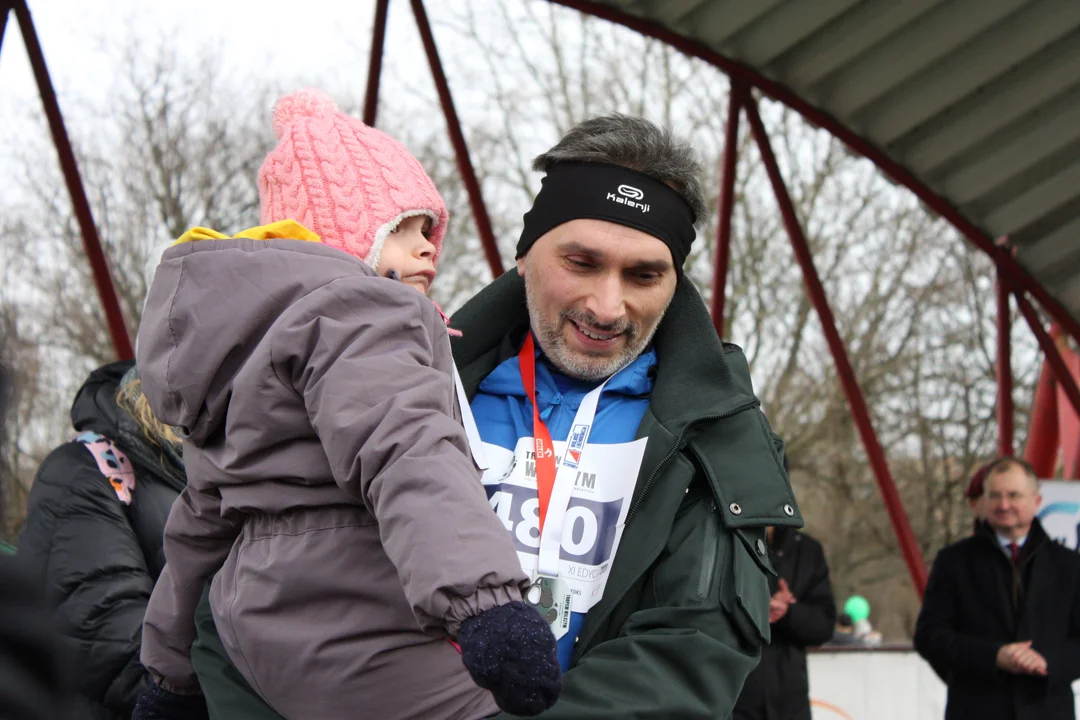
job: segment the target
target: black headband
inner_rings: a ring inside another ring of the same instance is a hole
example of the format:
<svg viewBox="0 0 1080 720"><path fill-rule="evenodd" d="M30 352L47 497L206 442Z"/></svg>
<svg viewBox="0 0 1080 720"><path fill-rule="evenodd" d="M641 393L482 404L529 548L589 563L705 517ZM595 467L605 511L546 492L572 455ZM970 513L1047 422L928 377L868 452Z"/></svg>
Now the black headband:
<svg viewBox="0 0 1080 720"><path fill-rule="evenodd" d="M681 270L695 236L693 211L681 195L669 186L642 173L619 166L599 163L569 162L555 164L543 179L541 188L530 211L524 215L524 228L517 247L516 258L521 258L541 236L563 223L576 219L596 219L612 222L643 231L663 241L670 249L676 269Z"/></svg>

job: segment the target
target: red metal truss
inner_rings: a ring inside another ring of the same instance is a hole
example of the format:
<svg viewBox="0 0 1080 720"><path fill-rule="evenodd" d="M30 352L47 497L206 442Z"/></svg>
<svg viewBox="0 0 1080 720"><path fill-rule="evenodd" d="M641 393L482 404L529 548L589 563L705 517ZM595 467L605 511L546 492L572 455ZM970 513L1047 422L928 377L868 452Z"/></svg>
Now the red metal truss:
<svg viewBox="0 0 1080 720"><path fill-rule="evenodd" d="M801 114L807 121L825 129L857 153L868 159L896 182L908 188L931 210L947 220L974 245L993 258L998 256L992 239L953 206L871 142L844 125L830 114L810 104L784 85L768 78L749 67L654 22L631 15L623 11L592 0L548 0L554 3L625 26L643 35L660 40L688 55L708 62L729 76L733 84L742 83L757 89ZM1080 323L1037 281L1011 257L1001 259L1001 269L1015 287L1031 294L1057 323L1080 344Z"/></svg>
<svg viewBox="0 0 1080 720"><path fill-rule="evenodd" d="M58 102L30 13L24 0L15 0L12 4L27 51L66 184L80 229L85 251L90 264L95 285L105 313L113 346L119 359L130 359L135 356L121 308L81 178L74 153L63 121Z"/></svg>
<svg viewBox="0 0 1080 720"><path fill-rule="evenodd" d="M725 131L725 146L721 172L721 186L718 207L719 214L712 289L711 308L712 319L718 335L723 339L725 327L725 297L730 253L731 223L734 206L734 188L737 172L739 120L745 96L747 92L745 86L733 82L730 87L728 114Z"/></svg>
<svg viewBox="0 0 1080 720"><path fill-rule="evenodd" d="M1056 396L1056 387L1053 374L1045 357L1037 381L1028 429L1028 440L1024 449L1024 458L1033 465L1039 478L1048 478L1053 476L1057 462L1059 447L1059 419Z"/></svg>
<svg viewBox="0 0 1080 720"><path fill-rule="evenodd" d="M1013 291L1019 309L1036 338L1053 373L1054 378L1068 399L1075 413L1080 417L1080 389L1072 376L1053 339L1043 326L1042 322L1037 313L1022 293Z"/></svg>
<svg viewBox="0 0 1080 720"><path fill-rule="evenodd" d="M473 215L489 266L495 279L503 274L504 269L480 187L470 157L468 149L430 26L422 0L411 0L411 4L446 120L459 171L467 190Z"/></svg>
<svg viewBox="0 0 1080 720"><path fill-rule="evenodd" d="M1069 386L1056 381L1063 364L1065 370L1074 380L1073 385L1080 381L1080 355L1068 349L1059 327L1055 325L1050 327L1049 340L1053 343L1057 356L1045 353L1036 388L1024 457L1033 465L1038 476L1042 478L1054 477L1060 465L1064 479L1080 480L1080 415L1066 398L1070 392ZM1059 359L1057 372L1052 365Z"/></svg>
<svg viewBox="0 0 1080 720"><path fill-rule="evenodd" d="M813 261L812 255L781 174L754 98L748 93L745 99L745 112L772 187L810 298L818 315L829 347L837 367L837 373L850 407L885 504L903 556L908 567L916 590L921 598L925 592L927 573L923 558L876 433L865 401L838 330L823 287Z"/></svg>
<svg viewBox="0 0 1080 720"><path fill-rule="evenodd" d="M996 375L998 390L997 407L998 429L998 455L1003 456L1012 456L1014 452L1014 409L1012 393L1013 383L1011 364L1011 322L1009 298L1010 296L1008 280L999 267L996 285L997 313L997 371Z"/></svg>
<svg viewBox="0 0 1080 720"><path fill-rule="evenodd" d="M376 122L378 99L385 40L389 0L376 0L376 6L374 20L363 115L363 123L374 128Z"/></svg>

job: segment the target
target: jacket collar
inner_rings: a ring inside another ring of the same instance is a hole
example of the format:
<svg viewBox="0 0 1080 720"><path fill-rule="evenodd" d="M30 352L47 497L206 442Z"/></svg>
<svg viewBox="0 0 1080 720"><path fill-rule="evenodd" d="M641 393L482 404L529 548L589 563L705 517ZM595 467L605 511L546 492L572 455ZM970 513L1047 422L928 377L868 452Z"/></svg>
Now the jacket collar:
<svg viewBox="0 0 1080 720"><path fill-rule="evenodd" d="M609 380L604 390L605 395L611 393L632 396L644 396L650 393L653 385L652 374L655 363L655 352L647 351L617 373ZM582 397L600 383L580 381L561 374L544 359L538 350L536 356L536 392L540 401L557 395ZM498 364L493 371L481 380L479 389L491 394L522 397L526 396L521 377L519 358L515 355Z"/></svg>
<svg viewBox="0 0 1080 720"><path fill-rule="evenodd" d="M1025 542L1018 552L1018 564L1024 564L1026 560L1036 553L1050 539L1038 518L1034 518ZM996 552L1004 556L997 534L989 523L985 521L979 521L976 525L976 531L975 535L993 547Z"/></svg>
<svg viewBox="0 0 1080 720"><path fill-rule="evenodd" d="M111 438L115 437L118 417L121 412L116 402L116 395L122 378L135 364L132 359L108 364L93 370L76 395L71 411L72 426L77 432L92 431Z"/></svg>
<svg viewBox="0 0 1080 720"><path fill-rule="evenodd" d="M754 401L745 362L735 346L724 346L717 336L700 295L685 276L681 276L670 306L654 337L658 366L649 409L660 424L676 435L692 422L703 417L719 415ZM462 337L450 340L467 393L471 396L484 378L507 356L507 339L520 342L529 324L524 282L515 269L511 270L484 288L452 317L452 326L462 331Z"/></svg>

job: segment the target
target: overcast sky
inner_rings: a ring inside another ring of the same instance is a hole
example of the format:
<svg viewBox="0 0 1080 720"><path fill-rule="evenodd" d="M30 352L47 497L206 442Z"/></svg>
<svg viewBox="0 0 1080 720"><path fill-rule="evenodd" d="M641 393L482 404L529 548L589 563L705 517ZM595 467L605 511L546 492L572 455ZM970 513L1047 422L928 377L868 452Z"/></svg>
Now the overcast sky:
<svg viewBox="0 0 1080 720"><path fill-rule="evenodd" d="M65 97L76 96L89 85L108 89L115 66L115 59L127 35L137 33L150 37L176 33L193 52L208 44L221 45L224 60L235 72L272 76L286 83L293 79L328 78L339 87L349 87L362 96L367 69L374 1L364 0L348 3L337 0L188 0L159 0L153 4L134 0L109 0L106 11L101 3L88 3L83 0L29 0L29 6L63 110ZM12 121L37 93L17 24L12 14L0 53L0 129ZM413 64L427 71L407 2L391 2L387 47L388 67L409 70ZM427 0L433 19L437 18L439 0Z"/></svg>

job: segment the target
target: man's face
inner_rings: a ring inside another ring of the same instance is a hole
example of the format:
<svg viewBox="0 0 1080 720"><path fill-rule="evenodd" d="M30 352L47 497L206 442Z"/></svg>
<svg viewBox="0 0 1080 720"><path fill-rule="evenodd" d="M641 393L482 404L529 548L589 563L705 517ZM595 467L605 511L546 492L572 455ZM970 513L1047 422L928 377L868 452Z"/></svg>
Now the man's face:
<svg viewBox="0 0 1080 720"><path fill-rule="evenodd" d="M1041 501L1036 482L1027 476L1023 469L1017 466L1010 466L1008 469L988 475L986 483L984 512L989 523L997 533L1014 539L1026 535L1036 514Z"/></svg>
<svg viewBox="0 0 1080 720"><path fill-rule="evenodd" d="M634 360L648 346L674 294L677 278L669 248L662 241L642 231L601 220L579 219L562 224L540 237L518 263L518 272L524 277L531 326L545 355L563 372L572 377L593 381L605 379Z"/></svg>

